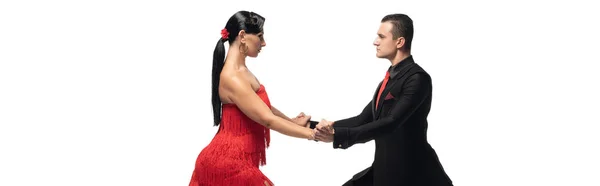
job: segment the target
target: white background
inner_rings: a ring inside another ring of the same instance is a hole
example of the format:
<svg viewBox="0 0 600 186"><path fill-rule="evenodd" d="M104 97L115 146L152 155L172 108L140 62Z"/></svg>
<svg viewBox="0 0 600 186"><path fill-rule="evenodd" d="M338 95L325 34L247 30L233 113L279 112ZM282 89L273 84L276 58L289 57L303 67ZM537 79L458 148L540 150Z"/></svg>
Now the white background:
<svg viewBox="0 0 600 186"><path fill-rule="evenodd" d="M244 1L214 1L212 5L199 1L135 1L131 0L83 1L25 1L7 0L0 3L0 186L41 185L73 186L88 185L100 186L133 185L181 186L188 185L197 155L211 140L218 128L212 126L210 96L210 74L214 47L228 18L238 10L254 11L266 17L265 32L267 46L257 58L247 59L249 67L266 87L273 105L292 117L302 111L312 115L314 119L338 120L358 114L371 97L389 65L388 61L376 58L373 44L381 17L391 13L406 13L414 20L415 32L413 54L416 61L432 75L434 88L428 137L448 174L457 186L599 185L598 118L599 111L598 66L599 33L597 7L583 1L498 1L494 2L464 1L365 1L361 3L342 1L293 1L288 2ZM287 137L272 131L272 145L267 152L267 164L261 170L279 186L340 185L357 172L369 166L373 159L374 143L358 144L347 150L332 149L332 145Z"/></svg>

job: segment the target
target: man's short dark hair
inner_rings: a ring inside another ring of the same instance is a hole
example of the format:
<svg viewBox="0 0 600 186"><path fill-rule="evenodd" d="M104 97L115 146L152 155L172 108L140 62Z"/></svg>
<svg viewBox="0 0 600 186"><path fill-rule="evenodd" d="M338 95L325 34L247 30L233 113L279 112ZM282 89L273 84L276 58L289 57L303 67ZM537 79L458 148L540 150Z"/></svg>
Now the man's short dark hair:
<svg viewBox="0 0 600 186"><path fill-rule="evenodd" d="M389 14L391 15L386 15L382 20L381 22L390 22L393 26L392 31L393 39L397 39L400 37L404 37L405 39L405 43L403 49L406 51L410 51L414 32L413 27L413 23L412 19L408 16L404 14Z"/></svg>

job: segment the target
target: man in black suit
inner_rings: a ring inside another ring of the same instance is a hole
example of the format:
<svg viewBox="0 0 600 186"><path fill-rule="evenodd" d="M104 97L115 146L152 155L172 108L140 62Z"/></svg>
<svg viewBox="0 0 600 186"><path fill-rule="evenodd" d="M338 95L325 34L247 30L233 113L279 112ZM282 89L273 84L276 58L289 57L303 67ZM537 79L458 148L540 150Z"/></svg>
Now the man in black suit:
<svg viewBox="0 0 600 186"><path fill-rule="evenodd" d="M425 70L415 63L410 52L413 35L413 26L411 18L403 14L391 14L383 18L374 43L377 49L377 57L389 59L391 64L383 81L378 87L372 100L359 115L333 122L321 121L317 126L317 140L325 142L333 142L333 148L346 149L357 143L365 143L371 140L375 140L376 147L374 160L372 166L354 175L344 186L451 186L452 182L445 172L435 152L428 142L426 133L428 125L427 118L431 106L432 86L431 78Z"/></svg>

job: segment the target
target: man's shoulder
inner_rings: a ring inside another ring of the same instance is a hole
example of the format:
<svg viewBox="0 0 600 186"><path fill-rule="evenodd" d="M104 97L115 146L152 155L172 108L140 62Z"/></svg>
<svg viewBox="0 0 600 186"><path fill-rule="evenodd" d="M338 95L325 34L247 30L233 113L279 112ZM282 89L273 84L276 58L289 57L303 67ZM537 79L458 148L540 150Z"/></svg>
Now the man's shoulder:
<svg viewBox="0 0 600 186"><path fill-rule="evenodd" d="M417 63L414 63L414 65L409 71L410 75L411 74L421 73L429 75L426 70Z"/></svg>
<svg viewBox="0 0 600 186"><path fill-rule="evenodd" d="M404 89L406 85L407 87L407 82L411 82L413 84L418 82L420 84L427 84L431 85L432 81L432 79L428 72L423 68L419 65L415 63L405 74L403 78L400 80L402 85L397 88L400 89Z"/></svg>
<svg viewBox="0 0 600 186"><path fill-rule="evenodd" d="M429 74L426 70L416 63L414 63L405 73L405 74L402 79L407 80L413 78L422 78L424 77L431 78Z"/></svg>

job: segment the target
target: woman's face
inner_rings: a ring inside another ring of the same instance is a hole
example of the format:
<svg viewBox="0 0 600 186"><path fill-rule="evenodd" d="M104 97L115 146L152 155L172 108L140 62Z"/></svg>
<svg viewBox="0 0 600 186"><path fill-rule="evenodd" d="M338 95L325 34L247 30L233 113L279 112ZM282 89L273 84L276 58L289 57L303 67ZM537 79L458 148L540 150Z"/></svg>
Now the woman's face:
<svg viewBox="0 0 600 186"><path fill-rule="evenodd" d="M245 43L248 48L246 55L250 57L257 57L260 52L262 48L266 46L266 43L264 39L264 35L262 31L261 33L255 34L246 34L244 39L245 39L246 42Z"/></svg>

